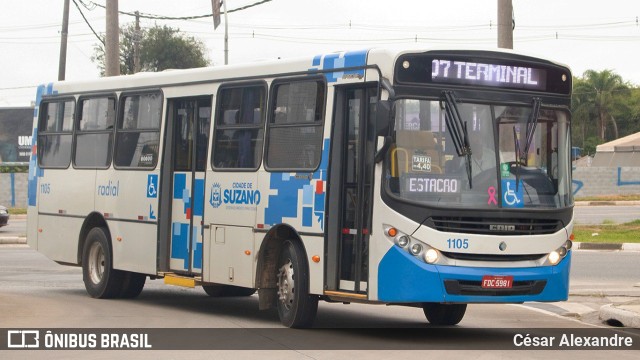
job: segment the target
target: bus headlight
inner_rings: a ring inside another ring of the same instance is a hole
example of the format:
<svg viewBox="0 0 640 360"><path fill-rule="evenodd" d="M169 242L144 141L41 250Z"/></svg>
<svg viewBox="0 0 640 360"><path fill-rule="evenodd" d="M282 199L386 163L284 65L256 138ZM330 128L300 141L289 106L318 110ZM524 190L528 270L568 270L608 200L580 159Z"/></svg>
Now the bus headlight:
<svg viewBox="0 0 640 360"><path fill-rule="evenodd" d="M572 242L571 240L567 240L563 245L554 251L550 252L548 256L548 261L551 265L555 265L559 263L561 259L565 257L568 253L569 249L573 248L572 247Z"/></svg>
<svg viewBox="0 0 640 360"><path fill-rule="evenodd" d="M414 256L418 256L422 251L422 245L418 244L419 243L415 243L410 247L410 251Z"/></svg>
<svg viewBox="0 0 640 360"><path fill-rule="evenodd" d="M437 261L439 256L438 251L432 248L431 248L427 250L424 255L424 259L427 263L432 264L436 262Z"/></svg>
<svg viewBox="0 0 640 360"><path fill-rule="evenodd" d="M397 238L397 243L400 247L405 248L409 244L410 240L408 236L407 235L403 235Z"/></svg>

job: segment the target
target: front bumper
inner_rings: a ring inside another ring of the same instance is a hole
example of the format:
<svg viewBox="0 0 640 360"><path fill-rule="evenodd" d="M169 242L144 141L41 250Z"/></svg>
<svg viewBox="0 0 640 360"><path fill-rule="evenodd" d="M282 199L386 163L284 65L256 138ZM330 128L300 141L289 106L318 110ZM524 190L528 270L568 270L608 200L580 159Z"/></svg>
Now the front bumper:
<svg viewBox="0 0 640 360"><path fill-rule="evenodd" d="M558 264L554 266L499 268L432 265L422 262L397 246L393 246L385 255L380 263L378 271L378 300L386 302L488 303L518 303L528 301L550 302L566 300L568 296L570 267L572 251ZM480 283L484 275L496 275L513 276L514 285L512 289L496 290L482 289Z"/></svg>

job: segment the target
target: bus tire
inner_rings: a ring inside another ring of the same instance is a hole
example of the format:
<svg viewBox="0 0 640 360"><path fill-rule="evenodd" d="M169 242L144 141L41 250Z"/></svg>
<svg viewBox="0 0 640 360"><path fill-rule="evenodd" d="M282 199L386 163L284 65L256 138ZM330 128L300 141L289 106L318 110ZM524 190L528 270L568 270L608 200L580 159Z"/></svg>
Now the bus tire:
<svg viewBox="0 0 640 360"><path fill-rule="evenodd" d="M428 321L433 325L451 326L459 323L465 315L467 304L451 304L429 303L423 303L423 311Z"/></svg>
<svg viewBox="0 0 640 360"><path fill-rule="evenodd" d="M113 269L112 264L112 256L109 244L109 239L107 230L102 227L95 227L89 231L84 245L82 261L83 275L83 279L87 292L91 297L104 299L120 297L125 273L121 271Z"/></svg>
<svg viewBox="0 0 640 360"><path fill-rule="evenodd" d="M309 289L310 285L308 264L304 250L300 242L288 240L283 243L277 266L277 308L280 320L283 325L291 328L307 328L312 326L316 316L318 305L318 297L309 293Z"/></svg>
<svg viewBox="0 0 640 360"><path fill-rule="evenodd" d="M137 297L142 291L146 280L146 276L147 275L133 272L125 272L121 290L119 297L129 299Z"/></svg>
<svg viewBox="0 0 640 360"><path fill-rule="evenodd" d="M242 287L229 285L215 284L210 285L204 285L202 286L204 290L209 296L214 297L242 297L249 296L253 295L256 291L256 289Z"/></svg>

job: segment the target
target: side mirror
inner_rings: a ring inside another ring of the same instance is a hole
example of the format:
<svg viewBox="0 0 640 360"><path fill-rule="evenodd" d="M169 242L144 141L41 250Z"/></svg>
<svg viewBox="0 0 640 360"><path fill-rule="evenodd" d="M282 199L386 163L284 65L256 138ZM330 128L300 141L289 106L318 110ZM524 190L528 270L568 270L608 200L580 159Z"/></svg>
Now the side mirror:
<svg viewBox="0 0 640 360"><path fill-rule="evenodd" d="M391 122L391 102L387 100L380 100L376 105L376 113L375 130L377 136L383 136L388 135L389 131L389 126Z"/></svg>

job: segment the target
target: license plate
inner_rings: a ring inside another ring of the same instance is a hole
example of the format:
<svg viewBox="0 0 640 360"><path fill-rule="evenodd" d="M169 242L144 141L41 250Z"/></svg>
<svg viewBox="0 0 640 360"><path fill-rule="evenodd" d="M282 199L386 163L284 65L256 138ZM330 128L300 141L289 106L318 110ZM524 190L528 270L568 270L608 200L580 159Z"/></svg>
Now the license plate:
<svg viewBox="0 0 640 360"><path fill-rule="evenodd" d="M513 276L499 276L485 275L482 279L482 283L481 287L488 289L508 289L512 288L513 282Z"/></svg>

